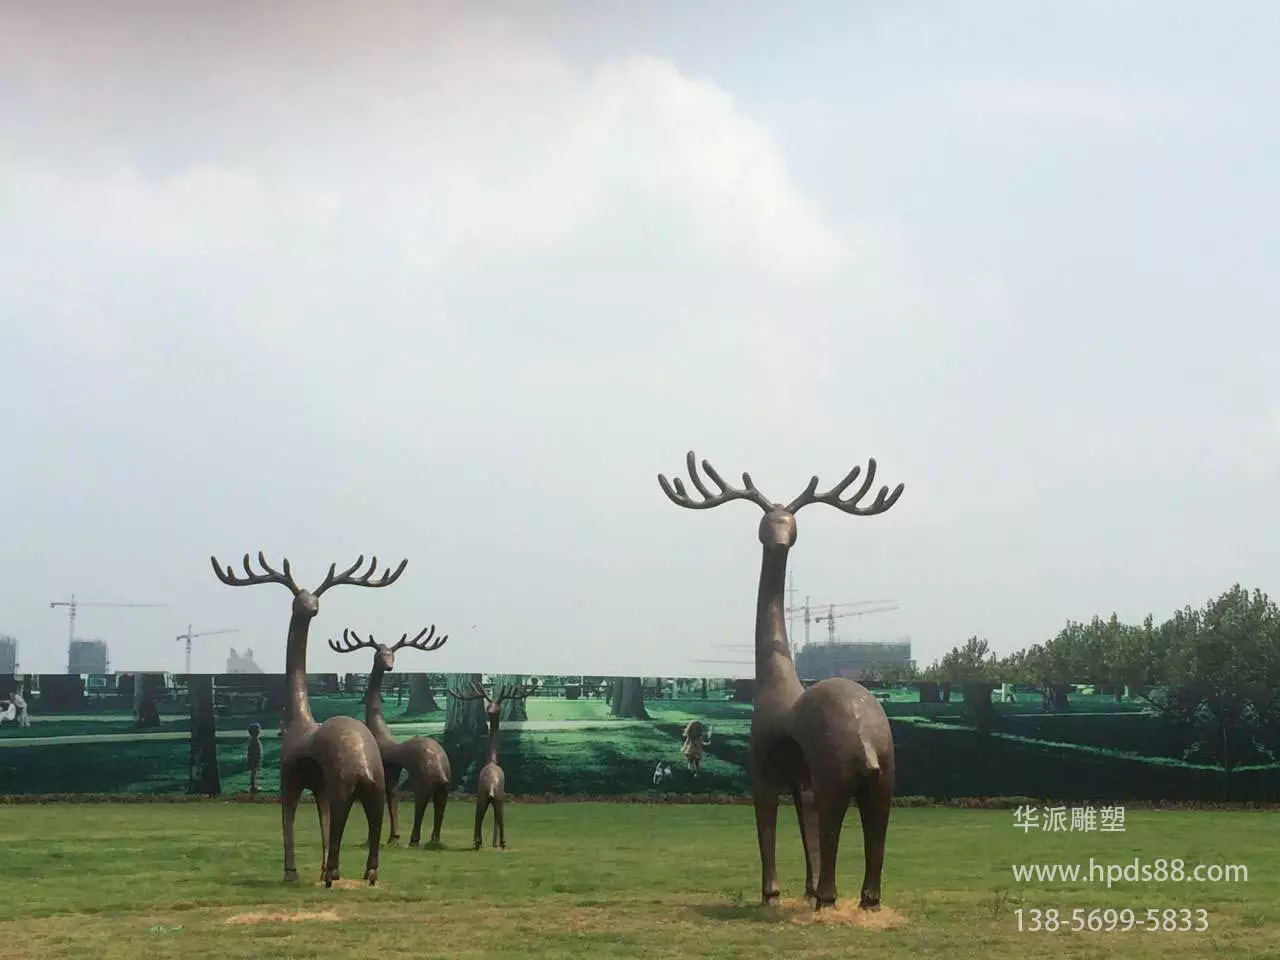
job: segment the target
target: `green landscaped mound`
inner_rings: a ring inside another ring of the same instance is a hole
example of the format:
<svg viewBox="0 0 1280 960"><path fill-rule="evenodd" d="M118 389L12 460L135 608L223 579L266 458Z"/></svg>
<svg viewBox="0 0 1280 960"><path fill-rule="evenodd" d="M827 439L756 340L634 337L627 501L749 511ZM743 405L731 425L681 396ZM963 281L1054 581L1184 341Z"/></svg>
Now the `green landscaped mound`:
<svg viewBox="0 0 1280 960"><path fill-rule="evenodd" d="M800 903L802 863L792 814L780 811L779 867L786 907L772 912L757 907L759 867L750 807L698 805L511 804L507 813L508 851L470 850L472 806L455 800L446 816L443 849L384 848L378 887L360 886L365 822L357 811L348 826L341 885L329 891L319 886L318 829L306 810L298 819L300 884L281 883L279 808L231 803L0 807L0 938L27 957L209 960L364 957L462 960L493 956L707 958L751 957L1006 958L1123 956L1129 959L1280 956L1280 835L1274 813L1128 811L1124 833L1023 833L1008 810L896 809L891 820L881 915L868 917L852 909L863 869L856 814L847 819L838 886L847 903L820 923ZM1189 864L1244 864L1249 882L1206 884L1160 882L1104 884L1013 881L1011 863L1087 863L1090 856L1109 863L1181 858ZM1018 932L1016 911L1057 909L1063 913L1111 909L1206 909L1208 932Z"/></svg>

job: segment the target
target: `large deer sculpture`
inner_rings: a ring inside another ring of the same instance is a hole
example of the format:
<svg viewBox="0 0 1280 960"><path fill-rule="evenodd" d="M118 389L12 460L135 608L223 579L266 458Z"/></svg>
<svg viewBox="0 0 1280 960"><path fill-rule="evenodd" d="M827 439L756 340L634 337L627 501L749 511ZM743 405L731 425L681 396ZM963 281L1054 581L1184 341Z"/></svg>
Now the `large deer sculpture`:
<svg viewBox="0 0 1280 960"><path fill-rule="evenodd" d="M287 699L281 758L281 790L284 872L285 881L297 881L294 847L294 822L302 791L309 788L315 799L320 821L322 845L321 877L327 888L340 877L339 858L341 842L350 810L356 800L360 800L368 820L369 840L365 877L370 886L376 884L385 787L379 747L368 727L352 717L338 716L317 724L311 713L307 689L306 662L309 625L318 612L319 597L333 585L384 587L396 582L408 563L404 559L393 573L388 567L376 581L377 557L363 575L353 577L363 564L363 556L340 574L333 563L322 584L313 591L300 588L293 579L287 558L283 563L283 572L274 571L259 551L258 561L265 573L253 573L248 553L243 557L244 577L210 557L216 574L224 584L235 586L276 583L286 586L294 596L288 631L286 659Z"/></svg>
<svg viewBox="0 0 1280 960"><path fill-rule="evenodd" d="M409 842L410 846L419 846L426 805L433 802L433 828L429 840L438 844L451 782L451 770L447 753L436 740L423 736L415 736L402 742L393 738L383 716L381 688L383 675L394 669L396 651L406 647L428 652L439 649L447 640L447 634L436 637L434 625L424 629L411 640L406 633L392 646L378 643L370 636L364 640L352 630L344 630L341 644L331 638L328 645L338 653L347 653L366 648L374 650L374 659L365 698L365 722L377 742L385 772L386 798L390 820L389 844L399 840L398 819L398 788L401 775L406 772L414 797L414 820Z"/></svg>
<svg viewBox="0 0 1280 960"><path fill-rule="evenodd" d="M490 698L482 686L473 681L469 692L447 691L448 695L460 701L484 700L489 730L485 761L478 773L475 792L476 802L474 833L474 847L478 850L482 845L482 827L488 808L493 807L494 821L492 843L494 847L506 848L504 823L505 775L497 761L501 704L506 701L527 698L537 686L536 681L532 684L502 687L496 697Z"/></svg>
<svg viewBox="0 0 1280 960"><path fill-rule="evenodd" d="M660 487L677 506L705 510L736 499L754 502L765 512L758 533L763 549L755 628L755 691L749 748L751 778L762 873L762 903L773 906L780 898L775 859L778 795L785 792L794 797L806 862L805 892L818 909L835 905L837 853L843 821L850 803L857 802L863 829L865 870L860 899L862 909L879 910L884 848L894 784L894 748L889 722L879 701L862 686L845 678L826 679L805 690L796 673L787 638L784 596L787 556L797 539L795 512L811 503L826 503L854 516L873 516L891 509L904 489L883 487L869 505L859 505L874 481L876 462L870 459L862 485L848 498L842 496L862 471L857 466L828 492L817 494L818 479L815 475L800 496L785 506L769 501L744 472L742 490L728 486L705 459L701 466L719 490L713 493L699 475L693 451L686 458L689 477L701 499L689 496L680 478L670 482L659 473Z"/></svg>

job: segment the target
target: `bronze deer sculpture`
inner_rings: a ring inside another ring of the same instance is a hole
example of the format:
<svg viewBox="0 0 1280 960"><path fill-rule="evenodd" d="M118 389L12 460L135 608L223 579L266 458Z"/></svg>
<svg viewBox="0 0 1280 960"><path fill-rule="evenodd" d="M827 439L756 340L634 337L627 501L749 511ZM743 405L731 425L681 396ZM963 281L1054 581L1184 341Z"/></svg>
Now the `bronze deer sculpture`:
<svg viewBox="0 0 1280 960"><path fill-rule="evenodd" d="M448 695L460 701L485 700L489 730L485 761L477 775L474 835L474 846L478 851L482 845L482 827L488 808L493 807L494 819L492 846L506 849L504 820L505 786L505 775L497 760L501 704L508 700L523 699L529 696L537 686L536 679L532 684L503 687L495 698L490 698L482 686L473 681L470 692L447 691Z"/></svg>
<svg viewBox="0 0 1280 960"><path fill-rule="evenodd" d="M390 821L389 843L398 842L398 788L401 775L406 772L414 797L414 821L408 845L420 845L422 824L428 802L433 803L433 827L429 841L438 844L451 782L450 763L446 752L436 740L425 736L415 736L402 742L393 738L383 716L381 688L383 675L394 668L396 651L405 647L429 652L439 649L447 640L447 634L436 637L434 625L409 640L407 632L392 646L375 642L372 636L364 640L352 630L344 630L341 644L331 638L328 645L337 652L346 654L366 647L374 650L374 660L365 697L365 724L373 734L379 748L385 773L386 797Z"/></svg>
<svg viewBox="0 0 1280 960"><path fill-rule="evenodd" d="M806 862L805 893L818 910L835 905L837 853L843 821L851 801L857 802L863 829L865 870L860 899L862 909L878 910L885 841L894 785L894 746L889 722L881 703L861 685L844 678L825 679L805 690L796 673L787 638L784 595L787 556L797 537L795 512L810 503L826 503L857 517L883 514L897 502L905 486L883 487L869 506L858 503L872 486L877 463L871 458L862 484L849 498L841 497L862 471L857 466L829 491L818 495L815 475L800 496L784 507L764 497L744 472L742 490L728 486L705 459L701 466L719 490L713 494L699 475L693 451L685 458L690 480L702 499L691 498L678 478L671 482L659 473L659 485L674 504L691 509L707 509L734 500L750 500L765 512L758 531L763 550L755 628L755 691L749 747L749 760L762 873L762 903L773 906L780 898L775 859L778 794L788 791L794 798Z"/></svg>
<svg viewBox="0 0 1280 960"><path fill-rule="evenodd" d="M322 844L321 878L327 888L340 877L339 859L341 842L351 807L358 798L368 819L369 841L365 878L371 887L376 884L385 787L382 762L377 742L368 727L352 717L338 716L317 724L311 713L307 689L306 662L309 625L318 612L319 597L330 587L343 584L367 587L384 587L396 582L408 563L404 559L393 573L388 567L377 581L372 578L378 567L375 556L364 575L353 576L363 563L363 556L340 574L332 563L322 584L312 592L299 587L292 577L288 560L284 560L282 573L271 568L260 551L257 559L265 574L253 573L248 553L242 558L246 576L240 576L210 557L216 574L224 584L235 586L276 583L286 586L294 596L288 632L286 659L287 697L281 758L281 789L284 879L291 882L298 879L294 853L294 822L302 790L309 789L315 798L320 824Z"/></svg>

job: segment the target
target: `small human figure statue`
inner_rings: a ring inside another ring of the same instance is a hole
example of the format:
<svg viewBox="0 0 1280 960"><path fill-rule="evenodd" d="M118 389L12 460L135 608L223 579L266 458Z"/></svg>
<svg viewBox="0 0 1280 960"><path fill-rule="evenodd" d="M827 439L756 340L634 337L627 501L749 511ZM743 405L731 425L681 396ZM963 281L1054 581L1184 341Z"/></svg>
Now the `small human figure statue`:
<svg viewBox="0 0 1280 960"><path fill-rule="evenodd" d="M250 792L256 794L260 791L258 780L262 764L262 746L260 738L261 730L259 723L253 722L248 726L249 740L247 750L247 761L250 774Z"/></svg>
<svg viewBox="0 0 1280 960"><path fill-rule="evenodd" d="M20 728L25 728L30 726L30 720L27 705L25 699L22 695L20 690L15 689L11 696L11 705L16 711L18 724Z"/></svg>
<svg viewBox="0 0 1280 960"><path fill-rule="evenodd" d="M704 748L710 745L711 739L711 728L703 725L699 720L692 720L687 725L683 733L682 751L688 767L696 779L699 773Z"/></svg>

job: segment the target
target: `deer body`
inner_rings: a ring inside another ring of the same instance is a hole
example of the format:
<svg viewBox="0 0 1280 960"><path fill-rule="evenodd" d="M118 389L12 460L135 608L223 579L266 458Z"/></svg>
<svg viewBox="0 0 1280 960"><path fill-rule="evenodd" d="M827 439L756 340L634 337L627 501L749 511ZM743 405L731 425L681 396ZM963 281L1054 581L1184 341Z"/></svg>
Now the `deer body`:
<svg viewBox="0 0 1280 960"><path fill-rule="evenodd" d="M266 575L252 573L249 555L244 555L245 578L221 568L215 558L210 559L221 582L234 586L273 582L287 586L294 595L287 642L286 663L287 684L286 723L281 750L281 790L284 880L298 880L294 850L294 828L298 803L304 790L310 790L315 798L321 830L322 850L321 878L327 888L340 877L340 847L350 810L358 799L368 820L369 840L365 877L370 886L376 884L379 861L379 844L385 788L383 766L378 746L369 728L354 718L338 716L317 725L310 711L306 677L306 656L310 623L318 612L318 598L328 587L341 583L378 587L395 582L407 563L403 561L394 574L388 570L379 581L369 582L377 566L375 557L369 573L353 579L351 575L363 564L363 557L341 575L336 575L333 564L324 582L315 591L301 590L293 580L287 559L280 574L273 571L260 551L258 559Z"/></svg>
<svg viewBox="0 0 1280 960"><path fill-rule="evenodd" d="M490 698L479 684L473 682L471 693L447 693L458 700L485 699L486 715L489 729L485 760L477 775L475 798L476 805L473 842L477 851L483 845L483 826L488 810L492 807L494 814L492 842L493 847L506 848L504 816L505 795L505 774L497 762L500 727L500 709L503 701L526 698L536 686L536 680L533 685L502 688L495 698Z"/></svg>
<svg viewBox="0 0 1280 960"><path fill-rule="evenodd" d="M874 478L875 461L871 459L862 488L845 500L840 496L861 471L857 467L829 492L818 496L816 476L802 495L786 507L767 501L744 473L744 490L729 488L705 460L702 467L720 489L713 494L700 479L692 451L686 457L691 480L703 499L692 500L678 478L672 486L661 474L658 481L671 501L694 510L708 508L733 499L750 499L766 511L758 531L763 550L755 627L755 692L749 746L749 761L761 864L762 903L775 905L781 897L776 874L776 824L779 793L790 793L794 799L806 861L805 891L819 909L834 905L836 862L843 820L851 802L857 804L863 828L865 869L859 905L865 909L879 909L883 854L894 784L894 752L890 724L879 701L859 684L844 678L827 679L804 690L794 667L786 632L785 591L787 556L796 539L795 511L810 503L825 502L856 515L873 515L888 510L901 494L902 484L892 494L884 487L870 506L858 506Z"/></svg>
<svg viewBox="0 0 1280 960"><path fill-rule="evenodd" d="M329 645L340 653L371 646L376 650L365 698L366 712L365 725L372 734L379 750L385 777L385 788L390 824L389 843L399 840L398 819L398 791L400 778L405 771L414 797L414 820L409 843L414 847L421 843L421 829L428 803L433 803L433 826L429 841L438 844L451 783L451 769L447 753L435 739L418 735L404 741L398 741L392 735L383 715L381 689L384 674L394 668L395 650L406 646L427 651L438 649L447 639L447 635L434 640L424 630L411 641L406 633L393 647L364 640L350 631L344 631L343 647L331 640Z"/></svg>

